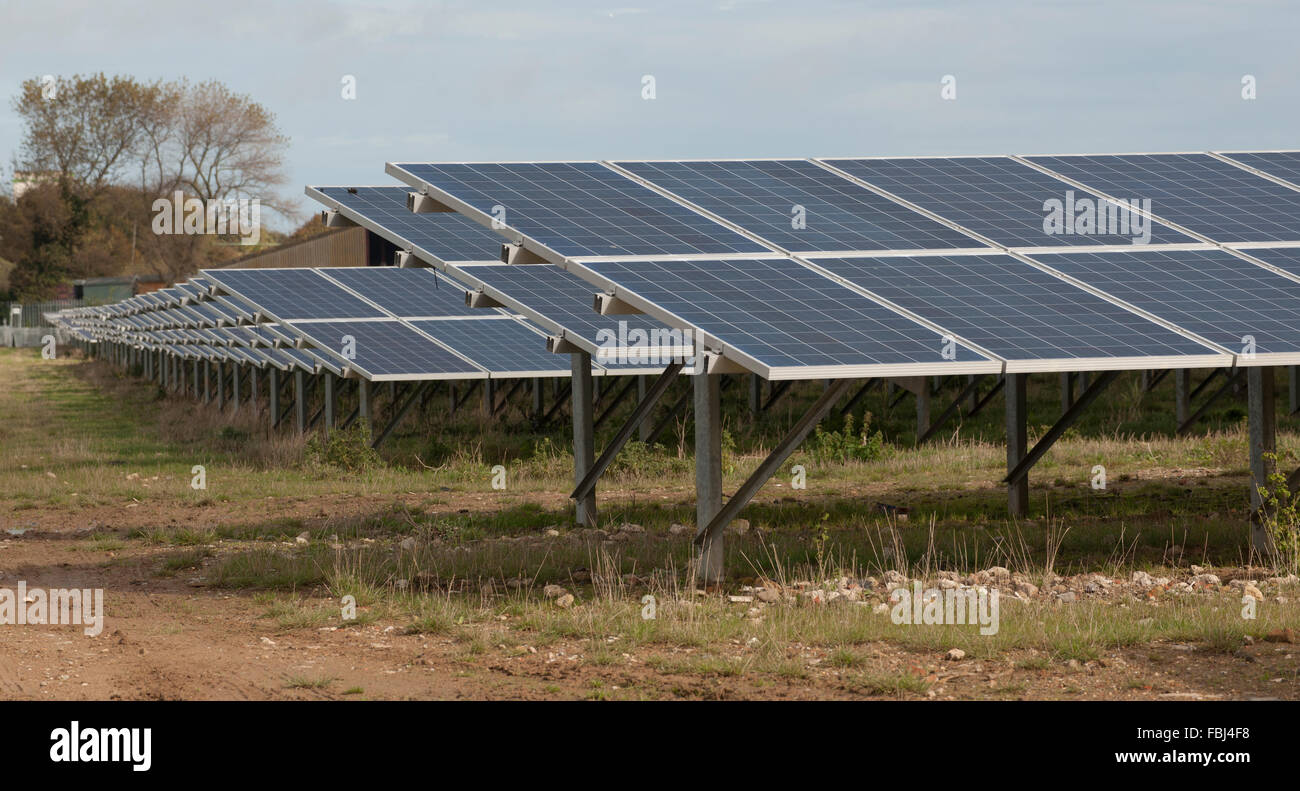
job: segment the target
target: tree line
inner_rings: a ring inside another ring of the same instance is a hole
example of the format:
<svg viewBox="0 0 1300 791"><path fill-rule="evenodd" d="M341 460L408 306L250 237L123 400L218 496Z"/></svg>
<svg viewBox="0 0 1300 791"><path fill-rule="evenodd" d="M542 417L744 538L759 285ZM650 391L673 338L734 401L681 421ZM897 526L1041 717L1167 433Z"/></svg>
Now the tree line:
<svg viewBox="0 0 1300 791"><path fill-rule="evenodd" d="M11 105L22 123L22 138L12 164L19 198L0 197L0 257L13 263L8 285L11 299L46 299L71 279L124 274L154 273L173 283L201 269L251 252L237 238L209 233L155 233L158 200L176 197L209 205L238 200L258 200L263 217L272 212L292 217L293 207L278 191L287 181L283 162L289 140L278 128L274 116L266 107L218 82L142 81L129 76L83 75L35 78L23 82ZM276 241L276 235L262 231L260 244Z"/></svg>

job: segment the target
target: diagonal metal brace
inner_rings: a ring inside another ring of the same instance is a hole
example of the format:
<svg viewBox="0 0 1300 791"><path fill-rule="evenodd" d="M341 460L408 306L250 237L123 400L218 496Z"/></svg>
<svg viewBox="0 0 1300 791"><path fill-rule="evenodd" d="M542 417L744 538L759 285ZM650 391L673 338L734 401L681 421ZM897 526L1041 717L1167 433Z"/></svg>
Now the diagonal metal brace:
<svg viewBox="0 0 1300 791"><path fill-rule="evenodd" d="M926 430L917 440L918 445L924 443L955 415L959 412L961 405L971 393L975 392L982 381L982 377L977 376L966 384L946 409Z"/></svg>
<svg viewBox="0 0 1300 791"><path fill-rule="evenodd" d="M1154 375L1150 376L1144 389L1145 392L1152 392L1158 385L1168 374L1170 369L1164 369L1159 371Z"/></svg>
<svg viewBox="0 0 1300 791"><path fill-rule="evenodd" d="M878 378L873 378L866 381L861 387L838 412L839 417L843 417L853 410L862 398L874 387L879 384L882 380Z"/></svg>
<svg viewBox="0 0 1300 791"><path fill-rule="evenodd" d="M720 531L747 505L752 498L780 468L855 381L851 379L841 379L833 382L759 466L738 489L707 525L699 527L693 543L698 546L703 545L706 539Z"/></svg>
<svg viewBox="0 0 1300 791"><path fill-rule="evenodd" d="M622 386L606 409L597 418L594 423L593 430L599 430L602 426L613 414L618 406L622 403L629 392L636 384L635 377L625 377L627 381Z"/></svg>
<svg viewBox="0 0 1300 791"><path fill-rule="evenodd" d="M370 448L377 449L402 420L410 409L416 402L421 390L428 385L428 382L419 382L408 387L404 393L405 399L399 405L395 404L394 414L390 421L380 434L372 440Z"/></svg>
<svg viewBox="0 0 1300 791"><path fill-rule="evenodd" d="M992 401L993 397L1001 391L1006 386L1006 376L1000 376L991 389L983 396L979 400L971 411L965 416L969 418L973 417L979 413L985 406Z"/></svg>
<svg viewBox="0 0 1300 791"><path fill-rule="evenodd" d="M793 383L793 380L786 380L778 383L774 383L771 389L768 397L761 407L759 412L767 412L774 403L778 400L789 390Z"/></svg>
<svg viewBox="0 0 1300 791"><path fill-rule="evenodd" d="M1182 424L1177 427L1175 434L1179 436L1185 435L1210 409L1220 399L1231 391L1235 384L1239 384L1246 369L1233 370L1227 374L1227 381L1217 390L1208 397ZM1212 375L1204 381L1208 382L1215 377Z"/></svg>
<svg viewBox="0 0 1300 791"><path fill-rule="evenodd" d="M491 415L495 416L501 412L507 405L509 401L522 386L526 380L522 378L518 378L515 382L513 386L509 389L499 403L493 406Z"/></svg>
<svg viewBox="0 0 1300 791"><path fill-rule="evenodd" d="M1077 419L1082 413L1119 375L1119 371L1107 371L1101 373L1076 400L1069 409L1038 441L1003 479L1003 483L1014 483L1025 477L1029 471Z"/></svg>
<svg viewBox="0 0 1300 791"><path fill-rule="evenodd" d="M678 375L683 366L682 362L675 362L667 366L647 391L645 397L637 406L631 415L570 495L571 499L580 501L591 493L599 479L638 427L648 416L659 399Z"/></svg>

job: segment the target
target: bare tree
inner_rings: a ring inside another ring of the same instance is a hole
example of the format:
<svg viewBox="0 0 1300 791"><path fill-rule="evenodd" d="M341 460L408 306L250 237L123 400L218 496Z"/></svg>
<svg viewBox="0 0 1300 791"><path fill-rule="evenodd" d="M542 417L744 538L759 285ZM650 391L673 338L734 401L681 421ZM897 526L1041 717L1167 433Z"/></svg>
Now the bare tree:
<svg viewBox="0 0 1300 791"><path fill-rule="evenodd" d="M56 189L58 199L52 204L48 193L24 215L1 221L20 242L6 247L24 249L17 281L32 293L48 290L71 277L100 271L121 256L115 271L124 271L133 260L137 271L152 270L172 280L181 279L205 265L236 256L238 240L206 233L151 233L151 217L156 199L197 199L207 206L240 199L257 200L261 210L292 216L294 207L276 191L287 182L282 157L289 141L277 128L273 114L261 105L217 82L140 82L131 77L98 75L26 80L12 103L25 128L14 170L26 171L37 184ZM124 256L122 239L131 239Z"/></svg>
<svg viewBox="0 0 1300 791"><path fill-rule="evenodd" d="M147 198L172 196L175 192L207 203L241 199L256 199L263 208L289 215L293 207L278 194L277 189L288 181L283 169L283 153L289 141L276 127L274 116L263 106L215 81L192 85L182 82L164 86L155 105L150 106L141 159L141 190ZM153 235L149 247L159 263L159 273L173 280L184 277L218 255L215 246L221 242L210 237L180 234Z"/></svg>
<svg viewBox="0 0 1300 791"><path fill-rule="evenodd" d="M12 105L25 125L17 168L55 180L65 194L89 201L110 184L119 182L138 152L145 116L142 110L154 102L160 89L160 83L141 83L132 78L99 74L88 77L29 79L23 83Z"/></svg>

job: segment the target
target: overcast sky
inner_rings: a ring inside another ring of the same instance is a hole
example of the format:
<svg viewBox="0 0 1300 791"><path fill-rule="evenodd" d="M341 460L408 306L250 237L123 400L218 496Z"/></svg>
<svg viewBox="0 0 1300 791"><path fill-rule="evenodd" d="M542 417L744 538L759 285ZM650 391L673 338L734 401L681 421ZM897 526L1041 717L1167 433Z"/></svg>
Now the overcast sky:
<svg viewBox="0 0 1300 791"><path fill-rule="evenodd" d="M292 141L287 160L294 196L307 184L383 184L385 161L652 158L1200 150L1247 148L1300 148L1300 53L1297 3L1242 0L1205 2L867 2L728 0L693 2L363 2L225 0L220 3L0 0L0 150L6 173L21 130L8 104L25 78L102 71L151 78L216 79L268 106ZM1242 76L1255 77L1258 98L1242 100ZM343 76L355 76L357 99L341 98ZM956 99L941 96L946 75L955 78ZM653 75L655 99L643 99L644 76ZM304 214L316 207L305 197L299 201Z"/></svg>

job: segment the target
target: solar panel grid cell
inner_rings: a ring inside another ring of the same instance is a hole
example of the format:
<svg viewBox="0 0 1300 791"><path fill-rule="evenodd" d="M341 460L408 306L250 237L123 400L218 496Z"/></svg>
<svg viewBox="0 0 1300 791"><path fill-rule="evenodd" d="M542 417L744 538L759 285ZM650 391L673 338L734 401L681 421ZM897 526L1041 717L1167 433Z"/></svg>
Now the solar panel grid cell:
<svg viewBox="0 0 1300 791"><path fill-rule="evenodd" d="M551 265L510 266L506 264L466 268L466 273L553 320L557 324L595 342L600 342L602 330L618 335L621 321L627 331L638 329L648 331L663 326L640 315L601 316L592 309L596 287L572 274Z"/></svg>
<svg viewBox="0 0 1300 791"><path fill-rule="evenodd" d="M1275 152L1246 152L1222 154L1230 159L1268 174L1274 177L1283 179L1296 186L1300 186L1300 151L1279 151Z"/></svg>
<svg viewBox="0 0 1300 791"><path fill-rule="evenodd" d="M360 322L343 320L292 324L294 329L310 338L319 348L322 354L328 354L342 365L352 364L374 376L414 376L422 374L461 374L472 376L480 373L478 368L460 358L398 321L382 321Z"/></svg>
<svg viewBox="0 0 1300 791"><path fill-rule="evenodd" d="M947 256L821 259L818 265L1009 360L1030 360L1195 355L1213 354L1209 348L1007 255Z"/></svg>
<svg viewBox="0 0 1300 791"><path fill-rule="evenodd" d="M1152 213L1222 243L1247 242L1300 241L1300 191L1281 185L1205 154L1154 154L1150 155L1036 156L1027 159L1089 186L1115 196L1150 198Z"/></svg>
<svg viewBox="0 0 1300 791"><path fill-rule="evenodd" d="M443 343L470 358L491 372L497 374L515 372L563 372L569 369L569 359L546 352L544 337L514 319L489 319L470 321L442 320L412 321L413 326L428 333Z"/></svg>
<svg viewBox="0 0 1300 791"><path fill-rule="evenodd" d="M210 278L280 319L335 319L385 317L385 313L345 290L313 270L301 269L214 270L204 272Z"/></svg>
<svg viewBox="0 0 1300 791"><path fill-rule="evenodd" d="M439 275L431 269L384 267L332 268L324 272L326 277L338 281L364 298L377 304L389 313L401 317L460 316L480 317L490 315L487 311L471 309L465 305L465 289L447 278Z"/></svg>
<svg viewBox="0 0 1300 791"><path fill-rule="evenodd" d="M798 252L909 249L939 249L981 247L981 242L860 186L813 163L803 160L753 160L749 161L704 161L618 162L620 167L787 250Z"/></svg>
<svg viewBox="0 0 1300 791"><path fill-rule="evenodd" d="M481 164L402 164L395 167L467 203L484 214L503 220L504 224L566 256L662 255L766 252L766 248L600 164L579 162L571 163Z"/></svg>
<svg viewBox="0 0 1300 791"><path fill-rule="evenodd" d="M1095 246L1132 244L1136 233L1103 233L1085 234L1058 232L1044 224L1049 212L1048 201L1060 201L1063 209L1071 196L1095 201L1096 196L1007 157L962 157L954 158L884 159L845 159L827 160L831 165L989 239L1009 247ZM1152 226L1151 243L1193 243L1198 240L1159 224ZM1116 195L1126 199L1139 196ZM1068 228L1075 227L1072 216Z"/></svg>
<svg viewBox="0 0 1300 791"><path fill-rule="evenodd" d="M1035 256L1036 260L1238 353L1244 350L1247 336L1253 337L1257 353L1292 353L1300 351L1300 284L1220 250L1167 251L1145 250L1119 253L1071 253Z"/></svg>
<svg viewBox="0 0 1300 791"><path fill-rule="evenodd" d="M793 261L764 259L744 261L675 261L591 263L588 268L665 309L768 366L773 367L944 364L945 342L941 335ZM958 344L954 349L956 361L971 362L986 358Z"/></svg>
<svg viewBox="0 0 1300 791"><path fill-rule="evenodd" d="M415 214L407 209L405 200L410 188L395 185L390 187L322 187L317 189L328 197L397 233L443 261L499 261L502 237L465 216L449 212Z"/></svg>

